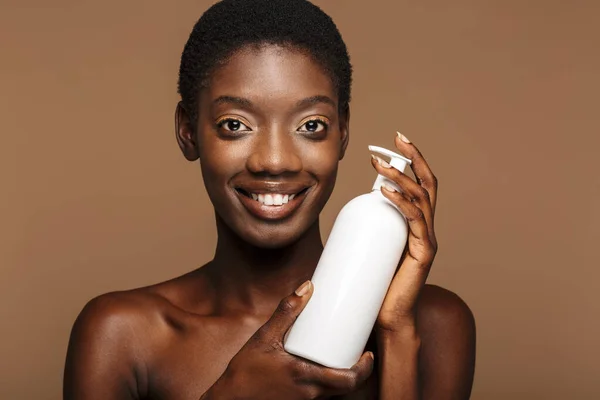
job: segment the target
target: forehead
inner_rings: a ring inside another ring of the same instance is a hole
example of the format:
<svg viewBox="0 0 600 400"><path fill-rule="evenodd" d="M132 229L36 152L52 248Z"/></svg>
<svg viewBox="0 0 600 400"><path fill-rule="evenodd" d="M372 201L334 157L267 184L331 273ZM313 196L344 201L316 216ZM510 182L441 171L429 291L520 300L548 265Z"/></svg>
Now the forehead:
<svg viewBox="0 0 600 400"><path fill-rule="evenodd" d="M250 99L254 102L264 102L269 100L292 101L318 95L328 96L338 102L337 94L333 83L326 71L308 53L291 48L274 45L264 45L260 46L247 46L230 56L225 63L217 67L211 75L205 93L209 99L225 95L236 96Z"/></svg>

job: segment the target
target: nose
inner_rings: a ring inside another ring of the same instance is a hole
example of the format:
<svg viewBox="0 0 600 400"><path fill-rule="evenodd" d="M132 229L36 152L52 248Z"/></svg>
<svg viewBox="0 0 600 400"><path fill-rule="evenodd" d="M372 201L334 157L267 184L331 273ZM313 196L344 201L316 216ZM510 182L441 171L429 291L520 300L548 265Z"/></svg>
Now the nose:
<svg viewBox="0 0 600 400"><path fill-rule="evenodd" d="M275 126L268 131L258 132L255 137L251 154L247 161L247 169L255 174L262 175L281 175L281 174L298 172L302 170L302 161L299 155L297 146L294 142L293 133L286 131Z"/></svg>

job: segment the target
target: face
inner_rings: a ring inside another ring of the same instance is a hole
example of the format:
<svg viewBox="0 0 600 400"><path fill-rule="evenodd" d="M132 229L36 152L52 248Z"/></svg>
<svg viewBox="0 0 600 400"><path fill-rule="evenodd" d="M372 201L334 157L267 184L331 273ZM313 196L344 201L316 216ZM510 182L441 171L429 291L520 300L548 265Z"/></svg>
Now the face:
<svg viewBox="0 0 600 400"><path fill-rule="evenodd" d="M245 241L261 248L276 248L288 245L299 239L317 220L334 187L339 160L343 157L348 139L348 117L339 114L337 92L330 78L318 63L301 51L269 45L243 48L213 72L208 85L199 94L197 131L193 133L183 111L179 112L178 140L187 159L192 160L199 158L206 189L218 216L225 225Z"/></svg>

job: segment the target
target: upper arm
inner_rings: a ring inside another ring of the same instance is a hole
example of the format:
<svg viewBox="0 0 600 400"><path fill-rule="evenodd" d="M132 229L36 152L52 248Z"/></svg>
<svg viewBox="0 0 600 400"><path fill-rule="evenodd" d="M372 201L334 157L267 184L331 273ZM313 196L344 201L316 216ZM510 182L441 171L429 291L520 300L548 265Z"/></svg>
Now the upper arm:
<svg viewBox="0 0 600 400"><path fill-rule="evenodd" d="M127 400L135 398L137 389L135 365L134 330L132 324L132 318L133 313L130 306L124 305L117 294L109 294L95 298L87 304L79 315L73 327L69 342L64 374L63 399L93 400L100 399Z"/></svg>
<svg viewBox="0 0 600 400"><path fill-rule="evenodd" d="M470 397L474 374L475 362L476 331L474 318L472 312L462 299L455 294L440 287L427 285L422 296L418 309L417 320L417 327L421 341L421 347L419 359L420 371L423 399L434 399L438 400L451 399L462 400Z"/></svg>

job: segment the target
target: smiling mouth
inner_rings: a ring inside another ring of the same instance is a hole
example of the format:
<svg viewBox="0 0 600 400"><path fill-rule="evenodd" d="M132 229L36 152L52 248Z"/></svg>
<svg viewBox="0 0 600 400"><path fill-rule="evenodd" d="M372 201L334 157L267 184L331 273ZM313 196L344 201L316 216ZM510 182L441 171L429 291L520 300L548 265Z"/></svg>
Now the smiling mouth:
<svg viewBox="0 0 600 400"><path fill-rule="evenodd" d="M265 206L271 206L275 207L280 206L287 204L295 198L299 197L306 193L309 188L307 187L296 193L291 194L277 193L251 193L245 190L240 188L236 188L235 190L242 195L257 202Z"/></svg>

